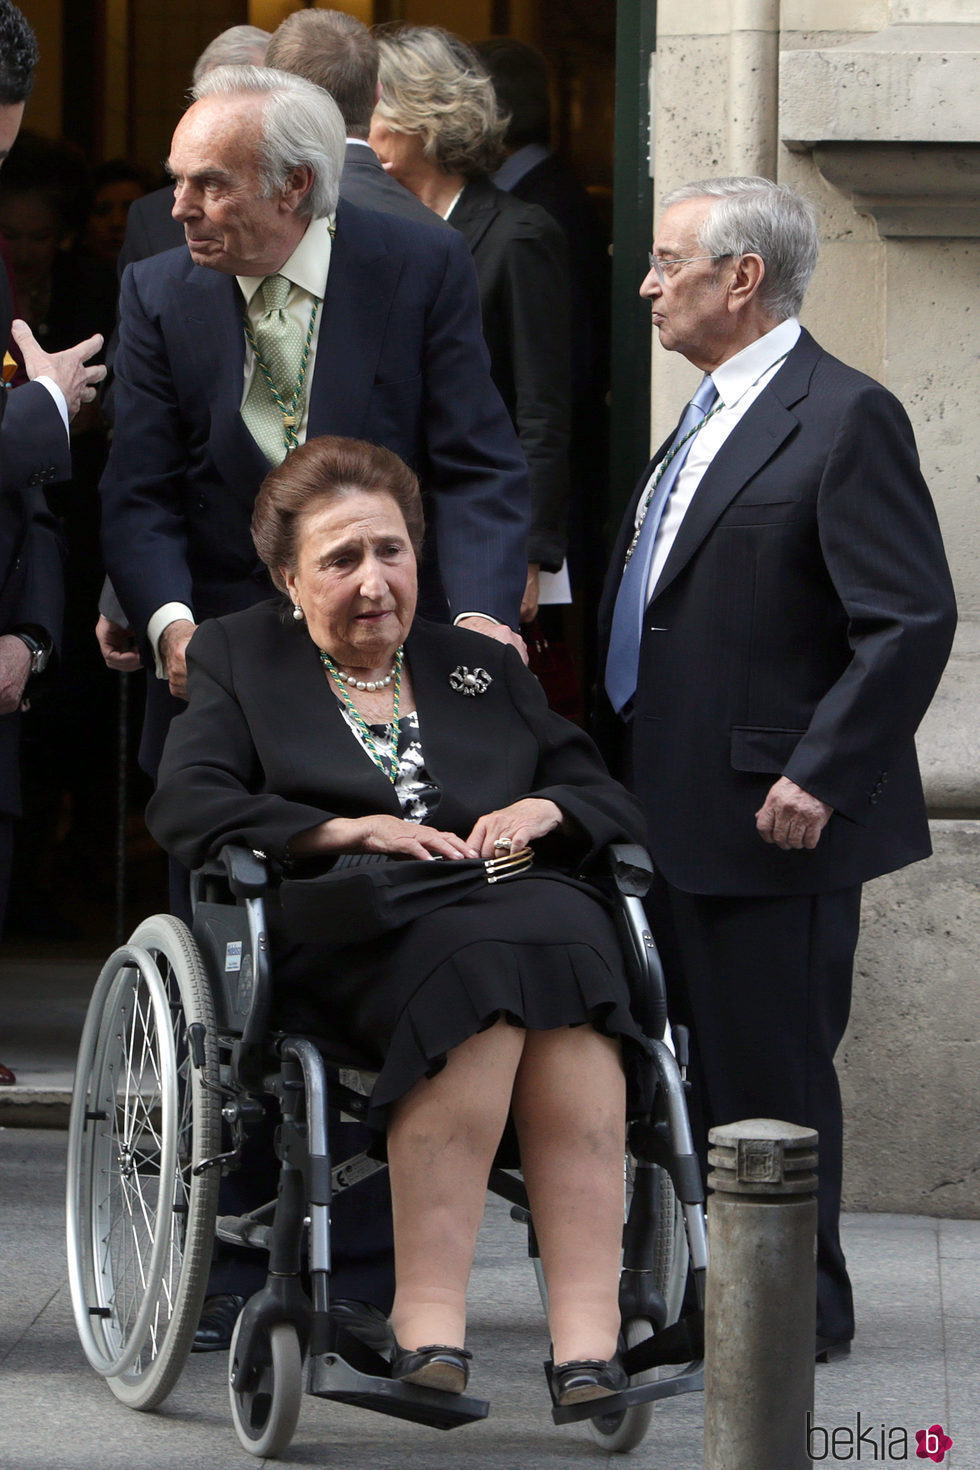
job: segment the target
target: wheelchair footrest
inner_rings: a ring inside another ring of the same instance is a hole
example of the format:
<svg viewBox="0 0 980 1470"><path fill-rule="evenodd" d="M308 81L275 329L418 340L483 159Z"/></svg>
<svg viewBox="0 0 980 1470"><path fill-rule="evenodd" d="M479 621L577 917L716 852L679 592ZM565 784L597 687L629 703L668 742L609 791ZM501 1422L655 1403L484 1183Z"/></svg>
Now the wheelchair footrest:
<svg viewBox="0 0 980 1470"><path fill-rule="evenodd" d="M349 1404L445 1430L486 1418L490 1409L487 1401L409 1384L386 1377L372 1376L360 1372L335 1353L328 1352L311 1357L308 1367L308 1391L316 1396Z"/></svg>
<svg viewBox="0 0 980 1470"><path fill-rule="evenodd" d="M703 1363L699 1361L689 1364L678 1373L651 1383L640 1384L617 1393L565 1406L553 1405L552 1420L558 1425L617 1414L643 1403L664 1399L686 1393L703 1391L704 1383ZM550 1386L550 1364L546 1363L545 1369Z"/></svg>

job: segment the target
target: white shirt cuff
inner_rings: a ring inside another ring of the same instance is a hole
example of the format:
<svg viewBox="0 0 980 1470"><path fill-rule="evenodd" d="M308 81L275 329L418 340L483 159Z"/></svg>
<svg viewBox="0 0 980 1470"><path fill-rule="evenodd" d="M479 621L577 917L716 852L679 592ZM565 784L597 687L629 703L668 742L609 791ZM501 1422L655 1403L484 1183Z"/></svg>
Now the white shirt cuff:
<svg viewBox="0 0 980 1470"><path fill-rule="evenodd" d="M61 388L52 378L42 374L32 380L43 385L51 395L58 409L63 422L66 434L69 434L69 419L67 402Z"/></svg>
<svg viewBox="0 0 980 1470"><path fill-rule="evenodd" d="M468 618L478 617L486 620L497 626L502 626L501 621L491 615L484 612L472 611L458 613L453 619L453 626L457 626L464 620Z"/></svg>
<svg viewBox="0 0 980 1470"><path fill-rule="evenodd" d="M147 626L147 636L154 654L156 676L162 680L168 677L159 652L159 640L166 627L178 620L195 621L193 613L186 605L178 602L172 602L164 605L152 615Z"/></svg>

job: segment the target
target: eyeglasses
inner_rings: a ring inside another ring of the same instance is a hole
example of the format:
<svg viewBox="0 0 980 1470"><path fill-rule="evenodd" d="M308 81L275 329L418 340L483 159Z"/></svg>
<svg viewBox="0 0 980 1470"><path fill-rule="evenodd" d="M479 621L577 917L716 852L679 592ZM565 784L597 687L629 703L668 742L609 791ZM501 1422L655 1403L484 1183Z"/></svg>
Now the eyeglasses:
<svg viewBox="0 0 980 1470"><path fill-rule="evenodd" d="M659 283L664 287L667 277L677 274L675 268L679 268L685 264L703 260L722 260L730 257L728 252L720 255L708 254L694 257L661 259L651 251L648 256L649 266L656 273Z"/></svg>

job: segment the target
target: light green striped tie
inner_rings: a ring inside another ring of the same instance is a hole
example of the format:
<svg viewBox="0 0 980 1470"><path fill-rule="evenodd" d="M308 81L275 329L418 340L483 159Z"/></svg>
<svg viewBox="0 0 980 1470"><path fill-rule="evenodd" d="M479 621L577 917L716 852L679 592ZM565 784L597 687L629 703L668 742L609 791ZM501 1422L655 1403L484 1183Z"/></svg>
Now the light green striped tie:
<svg viewBox="0 0 980 1470"><path fill-rule="evenodd" d="M260 288L265 310L252 329L256 347L287 410L291 407L303 358L304 336L302 329L285 310L291 283L281 274L265 277ZM282 408L276 402L260 364L256 362L248 394L242 410L243 420L271 464L278 465L286 455L286 428ZM297 426L303 415L303 394L294 409Z"/></svg>

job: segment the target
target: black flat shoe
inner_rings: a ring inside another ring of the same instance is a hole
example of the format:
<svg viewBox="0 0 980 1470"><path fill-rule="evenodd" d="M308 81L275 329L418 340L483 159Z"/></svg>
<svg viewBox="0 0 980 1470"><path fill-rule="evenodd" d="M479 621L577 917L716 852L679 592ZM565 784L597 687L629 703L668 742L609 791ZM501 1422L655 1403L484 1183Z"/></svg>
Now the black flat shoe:
<svg viewBox="0 0 980 1470"><path fill-rule="evenodd" d="M378 1308L370 1303L338 1298L330 1303L329 1314L331 1319L356 1339L382 1356L389 1354L394 1346L394 1338L387 1316Z"/></svg>
<svg viewBox="0 0 980 1470"><path fill-rule="evenodd" d="M851 1339L834 1340L818 1335L816 1339L815 1350L815 1362L820 1363L830 1363L841 1360L849 1356L851 1352Z"/></svg>
<svg viewBox="0 0 980 1470"><path fill-rule="evenodd" d="M245 1303L246 1297L235 1294L219 1294L206 1298L191 1348L191 1352L228 1351L237 1319Z"/></svg>
<svg viewBox="0 0 980 1470"><path fill-rule="evenodd" d="M603 1397L620 1392L629 1387L629 1379L617 1353L612 1360L573 1360L552 1366L551 1374L552 1389L555 1403L561 1407Z"/></svg>
<svg viewBox="0 0 980 1470"><path fill-rule="evenodd" d="M464 1349L441 1345L432 1345L413 1350L403 1349L395 1342L391 1360L391 1377L401 1381L454 1394L462 1394L467 1386L472 1353Z"/></svg>

